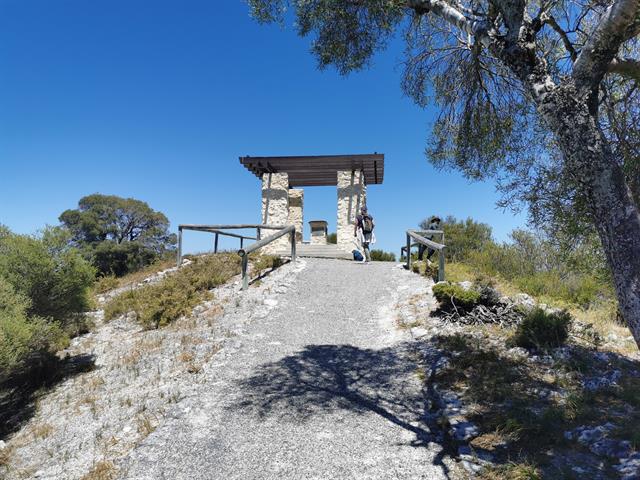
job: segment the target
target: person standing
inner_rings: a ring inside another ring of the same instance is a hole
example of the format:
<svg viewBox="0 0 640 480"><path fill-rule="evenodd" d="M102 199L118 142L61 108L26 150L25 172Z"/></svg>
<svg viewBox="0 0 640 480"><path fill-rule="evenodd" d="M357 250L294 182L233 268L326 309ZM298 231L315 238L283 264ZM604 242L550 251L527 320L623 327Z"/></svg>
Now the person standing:
<svg viewBox="0 0 640 480"><path fill-rule="evenodd" d="M431 256L435 253L435 250L428 247L420 243L419 247L419 251L418 260L423 260L424 252L427 251L427 260L430 260ZM428 227L428 230L441 230L441 220L438 216L433 216L430 220ZM425 235L425 238L433 241L434 235Z"/></svg>
<svg viewBox="0 0 640 480"><path fill-rule="evenodd" d="M372 216L368 213L367 206L362 206L360 215L357 215L354 227L354 237L358 237L359 232L361 235L361 242L365 256L365 261L367 262L371 261L370 248L370 243L372 242L373 232L375 225Z"/></svg>

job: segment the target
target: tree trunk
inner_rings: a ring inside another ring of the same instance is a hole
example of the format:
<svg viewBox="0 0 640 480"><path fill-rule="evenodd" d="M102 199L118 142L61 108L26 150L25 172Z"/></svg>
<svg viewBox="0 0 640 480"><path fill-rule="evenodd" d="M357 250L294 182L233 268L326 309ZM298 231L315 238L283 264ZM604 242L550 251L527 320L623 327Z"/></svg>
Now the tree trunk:
<svg viewBox="0 0 640 480"><path fill-rule="evenodd" d="M589 202L589 207L611 269L621 312L639 347L640 343L640 211L633 198L619 162L618 163L607 140L599 128L597 120L589 107L589 97L581 98L570 84L558 88L539 109L558 139L568 170L579 190Z"/></svg>

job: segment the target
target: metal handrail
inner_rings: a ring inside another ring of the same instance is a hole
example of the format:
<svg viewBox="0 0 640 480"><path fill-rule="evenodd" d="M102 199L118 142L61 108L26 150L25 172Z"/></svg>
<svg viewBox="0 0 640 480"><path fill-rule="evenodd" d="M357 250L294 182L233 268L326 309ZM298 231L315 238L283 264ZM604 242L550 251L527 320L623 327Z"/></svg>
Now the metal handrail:
<svg viewBox="0 0 640 480"><path fill-rule="evenodd" d="M291 236L291 257L292 261L296 261L296 243L295 234L296 230L294 225L288 225L275 233L264 238L252 244L246 248L241 248L238 252L242 259L242 270L243 290L247 290L249 281L248 276L248 258L249 254L263 247L289 233Z"/></svg>
<svg viewBox="0 0 640 480"><path fill-rule="evenodd" d="M411 268L411 247L421 244L438 251L439 260L438 275L438 281L445 281L445 255L444 251L446 247L444 243L444 232L440 230L424 230L420 231L411 229L406 231L406 246L401 247L401 258L403 252L406 252L407 261L406 266L407 270ZM423 235L434 235L436 234L441 235L441 240L443 243L438 243L424 237Z"/></svg>
<svg viewBox="0 0 640 480"><path fill-rule="evenodd" d="M296 261L296 243L295 234L296 230L294 225L288 225L282 226L263 224L209 225L185 224L178 225L179 232L178 239L177 264L178 268L182 263L182 240L183 230L201 231L215 234L214 247L214 253L218 252L218 241L219 235L224 235L240 239L240 248L237 253L239 254L242 260L242 289L246 290L249 284L248 271L248 255L253 252L263 247L287 234L291 234L291 255L292 261ZM222 231L222 230L241 229L248 229L251 228L256 228L256 236L254 237L231 233ZM276 232L262 239L261 238L261 229L270 230L278 230ZM258 240L244 249L244 240Z"/></svg>

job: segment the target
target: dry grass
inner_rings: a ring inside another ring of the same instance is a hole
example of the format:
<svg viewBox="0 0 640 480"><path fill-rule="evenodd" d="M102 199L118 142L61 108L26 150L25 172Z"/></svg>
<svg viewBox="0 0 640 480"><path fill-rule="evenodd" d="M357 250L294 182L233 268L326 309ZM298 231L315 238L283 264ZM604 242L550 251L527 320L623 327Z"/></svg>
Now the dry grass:
<svg viewBox="0 0 640 480"><path fill-rule="evenodd" d="M544 297L534 297L537 301L556 308L565 309L570 312L575 319L588 325L592 325L594 330L606 341L607 337L614 335L619 339L614 342L610 342L604 349L625 355L638 355L639 351L635 341L627 338L632 335L628 328L620 324L616 319L617 306L614 300L606 300L593 304L586 309L555 298ZM472 281L478 277L478 272L474 272L470 266L462 263L450 263L446 265L447 280L453 282ZM523 292L516 286L498 276L492 276L497 288L503 295L512 296Z"/></svg>
<svg viewBox="0 0 640 480"><path fill-rule="evenodd" d="M137 430L143 439L149 436L158 427L149 415L139 415L136 421L137 425Z"/></svg>
<svg viewBox="0 0 640 480"><path fill-rule="evenodd" d="M10 447L6 446L4 447L6 448L0 449L0 473L2 473L2 469L9 466L11 459L12 454L12 450Z"/></svg>
<svg viewBox="0 0 640 480"><path fill-rule="evenodd" d="M151 329L165 326L174 322L182 317L189 317L194 307L199 304L212 298L210 290L226 282L240 272L240 260L238 256L233 254L218 254L193 258L193 263L184 267L155 284L124 292L113 299L105 306L105 319L112 319L129 312L134 312L136 318L144 327Z"/></svg>
<svg viewBox="0 0 640 480"><path fill-rule="evenodd" d="M95 294L102 294L115 289L135 285L156 274L161 271L166 270L175 266L175 259L164 259L156 262L138 271L130 273L122 277L117 277L110 275L99 278L96 282L93 289Z"/></svg>
<svg viewBox="0 0 640 480"><path fill-rule="evenodd" d="M115 466L112 462L103 460L98 462L94 464L90 471L81 478L81 480L115 480L117 472L117 470Z"/></svg>
<svg viewBox="0 0 640 480"><path fill-rule="evenodd" d="M181 362L187 363L188 362L192 362L194 359L194 355L190 352L186 351L182 351L178 356L177 359Z"/></svg>
<svg viewBox="0 0 640 480"><path fill-rule="evenodd" d="M142 354L140 350L135 347L133 350L124 355L120 357L120 366L131 366L139 363L142 357Z"/></svg>
<svg viewBox="0 0 640 480"><path fill-rule="evenodd" d="M40 439L45 439L49 437L54 431L54 427L50 424L46 423L36 424L31 428L31 432L34 437Z"/></svg>
<svg viewBox="0 0 640 480"><path fill-rule="evenodd" d="M482 472L478 478L481 480L540 480L543 478L541 472L533 465L526 463L508 463L510 464L489 468Z"/></svg>

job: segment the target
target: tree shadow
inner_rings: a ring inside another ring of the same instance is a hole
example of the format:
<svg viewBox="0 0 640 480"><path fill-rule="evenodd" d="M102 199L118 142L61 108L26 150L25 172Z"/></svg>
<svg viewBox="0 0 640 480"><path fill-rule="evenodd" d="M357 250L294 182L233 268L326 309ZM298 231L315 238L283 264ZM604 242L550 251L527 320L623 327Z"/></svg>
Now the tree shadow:
<svg viewBox="0 0 640 480"><path fill-rule="evenodd" d="M18 373L0 383L0 440L4 440L11 434L19 430L36 413L36 401L43 392L64 381L79 374L93 370L95 366L95 356L86 354L68 357L61 359L52 354L40 354L30 359L28 366Z"/></svg>
<svg viewBox="0 0 640 480"><path fill-rule="evenodd" d="M275 362L262 365L247 379L240 381L240 401L230 407L258 417L276 416L286 421L303 422L313 416L340 411L347 411L358 415L373 413L413 434L414 438L408 444L413 447L427 447L435 442L442 447L434 461L434 465L439 465L447 477L449 472L443 461L445 457L454 453L453 446L448 443L438 424L436 415L437 403L426 383L419 375L419 358L414 346L408 342L378 350L364 349L349 345L308 345L301 351Z"/></svg>

